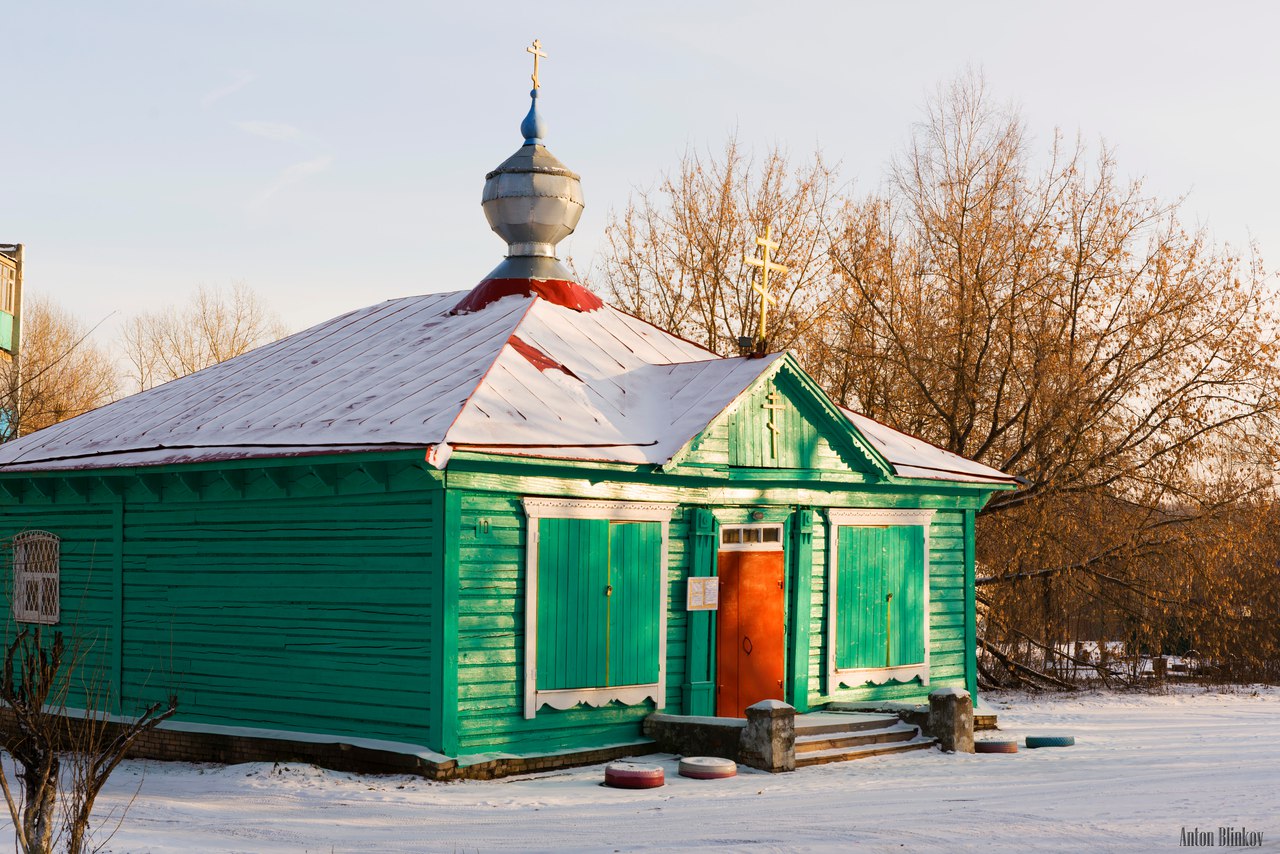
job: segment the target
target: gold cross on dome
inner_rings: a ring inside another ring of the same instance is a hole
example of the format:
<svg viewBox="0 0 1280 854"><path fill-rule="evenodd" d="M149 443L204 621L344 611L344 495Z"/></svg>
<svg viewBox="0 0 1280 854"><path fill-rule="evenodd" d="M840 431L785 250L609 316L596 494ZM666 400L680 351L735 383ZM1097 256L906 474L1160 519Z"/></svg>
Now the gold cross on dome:
<svg viewBox="0 0 1280 854"><path fill-rule="evenodd" d="M762 404L761 408L769 411L769 419L766 426L770 432L771 456L777 458L777 441L781 429L776 423L775 418L777 411L784 411L787 407L781 402L781 396L775 388L767 396L767 402Z"/></svg>
<svg viewBox="0 0 1280 854"><path fill-rule="evenodd" d="M526 48L526 52L533 54L534 60L534 69L531 78L535 89L540 88L539 75L539 59L548 57L541 49L542 47L539 39L535 39L530 47Z"/></svg>
<svg viewBox="0 0 1280 854"><path fill-rule="evenodd" d="M764 342L767 332L767 313L769 304L777 305L777 299L769 293L769 272L785 273L789 268L771 260L771 251L780 248L780 244L771 240L771 225L767 225L765 237L756 237L755 242L762 250L762 258L753 257L750 253L744 255L745 263L761 268L761 280L752 287L761 296L757 341Z"/></svg>

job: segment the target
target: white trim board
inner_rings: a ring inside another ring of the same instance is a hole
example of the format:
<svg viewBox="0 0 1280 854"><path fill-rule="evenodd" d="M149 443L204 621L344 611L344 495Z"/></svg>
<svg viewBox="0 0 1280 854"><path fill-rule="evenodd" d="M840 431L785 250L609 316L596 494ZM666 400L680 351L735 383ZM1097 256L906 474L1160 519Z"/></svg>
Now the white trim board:
<svg viewBox="0 0 1280 854"><path fill-rule="evenodd" d="M749 551L766 551L779 552L784 551L783 540L785 529L782 523L723 524L719 526L719 535L718 552ZM745 531L750 530L757 530L762 532L767 529L778 531L778 537L777 541L769 541L725 543L725 532L729 530Z"/></svg>
<svg viewBox="0 0 1280 854"><path fill-rule="evenodd" d="M529 720L536 716L537 709L544 705L563 710L582 704L597 707L616 701L626 705L635 705L651 698L659 711L665 707L669 573L669 531L670 519L678 505L671 503L646 503L534 497L526 497L522 499L527 518L526 551L524 706L524 717ZM656 605L659 611L658 681L652 684L538 691L537 686L537 639L538 583L537 560L539 540L539 520L543 518L593 519L612 521L649 521L661 523L660 582Z"/></svg>
<svg viewBox="0 0 1280 854"><path fill-rule="evenodd" d="M827 538L828 563L826 599L827 634L826 643L826 693L832 695L842 687L858 688L868 684L883 684L890 681L906 682L918 677L923 685L929 685L930 665L930 562L931 524L936 511L931 509L860 509L828 508L827 512L828 526ZM922 528L923 540L922 557L923 583L922 596L924 612L923 663L874 668L836 668L839 540L838 527L844 527L917 526Z"/></svg>

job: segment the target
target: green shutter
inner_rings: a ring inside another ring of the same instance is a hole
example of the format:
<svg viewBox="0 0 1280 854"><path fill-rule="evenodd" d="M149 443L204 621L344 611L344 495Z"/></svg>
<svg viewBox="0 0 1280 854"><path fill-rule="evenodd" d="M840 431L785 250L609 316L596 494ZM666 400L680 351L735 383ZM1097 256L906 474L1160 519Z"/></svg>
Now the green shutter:
<svg viewBox="0 0 1280 854"><path fill-rule="evenodd" d="M660 615L661 527L659 523L611 523L607 520L543 518L539 520L537 628L537 690L573 689L654 683L658 680Z"/></svg>
<svg viewBox="0 0 1280 854"><path fill-rule="evenodd" d="M537 687L541 690L599 687L606 684L608 608L609 523L605 520L563 519L539 519L538 566Z"/></svg>
<svg viewBox="0 0 1280 854"><path fill-rule="evenodd" d="M898 564L901 581L894 598L892 611L893 631L893 665L920 663L924 661L924 621L927 611L923 598L923 527L910 526L898 528Z"/></svg>
<svg viewBox="0 0 1280 854"><path fill-rule="evenodd" d="M661 562L661 526L654 522L615 523L610 526L610 554L609 577L613 590L609 605L608 685L637 685L657 682L659 658L659 581Z"/></svg>
<svg viewBox="0 0 1280 854"><path fill-rule="evenodd" d="M838 669L873 668L919 663L924 661L923 528L918 526L869 527L840 526L838 531L836 665Z"/></svg>

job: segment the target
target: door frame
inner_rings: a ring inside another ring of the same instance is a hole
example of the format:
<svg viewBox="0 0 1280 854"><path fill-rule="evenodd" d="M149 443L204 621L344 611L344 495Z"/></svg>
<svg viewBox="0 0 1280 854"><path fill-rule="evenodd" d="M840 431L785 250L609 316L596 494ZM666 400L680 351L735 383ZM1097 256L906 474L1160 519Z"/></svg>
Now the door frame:
<svg viewBox="0 0 1280 854"><path fill-rule="evenodd" d="M718 577L718 557L721 545L720 528L757 524L782 525L782 549L784 556L784 625L785 641L784 680L786 701L801 712L808 711L810 697L819 695L824 672L811 673L809 665L813 643L821 644L817 631L810 632L810 610L815 606L814 579L823 570L814 561L815 530L823 524L818 509L809 504L787 504L762 505L708 504L688 505L691 518L689 545L689 577ZM684 684L683 711L687 715L714 716L717 655L718 611L688 611L686 658L686 680Z"/></svg>
<svg viewBox="0 0 1280 854"><path fill-rule="evenodd" d="M721 553L765 552L781 554L783 586L780 592L782 604L782 624L780 628L782 637L782 689L784 699L791 694L788 661L790 657L789 644L791 640L789 598L792 583L791 550L787 548L787 537L790 527L790 517L775 521L721 522L717 527L717 540L714 555L717 578L719 574L719 557ZM713 685L719 686L719 613L717 609L710 650L712 681ZM759 532L755 541L746 543L747 536L742 536L738 542L725 542L727 532L748 532ZM765 540L765 531L776 532L776 539ZM714 707L719 707L718 694L713 694ZM720 595L723 602L724 591Z"/></svg>

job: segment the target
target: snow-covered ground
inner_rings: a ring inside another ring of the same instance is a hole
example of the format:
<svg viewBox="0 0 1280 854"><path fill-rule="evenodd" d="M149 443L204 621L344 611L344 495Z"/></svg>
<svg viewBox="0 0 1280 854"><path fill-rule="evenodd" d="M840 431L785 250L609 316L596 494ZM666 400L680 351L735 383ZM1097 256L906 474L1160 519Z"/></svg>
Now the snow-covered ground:
<svg viewBox="0 0 1280 854"><path fill-rule="evenodd" d="M667 786L639 791L604 788L602 765L492 782L431 783L416 778L359 776L299 765L203 766L154 762L122 764L99 803L104 811L123 804L142 785L125 823L105 850L116 852L225 852L341 854L348 852L613 851L707 849L765 851L829 851L859 846L867 851L1164 851L1179 848L1182 829L1217 832L1220 826L1263 832L1263 850L1280 850L1280 689L1217 691L1183 687L1168 695L986 695L983 709L998 712L1002 733L978 733L981 737L1023 737L1029 734L1072 734L1078 742L1073 748L1025 750L1013 755L950 755L923 751L770 775L745 769L733 780L697 781L678 777L673 756L651 757L666 767Z"/></svg>

